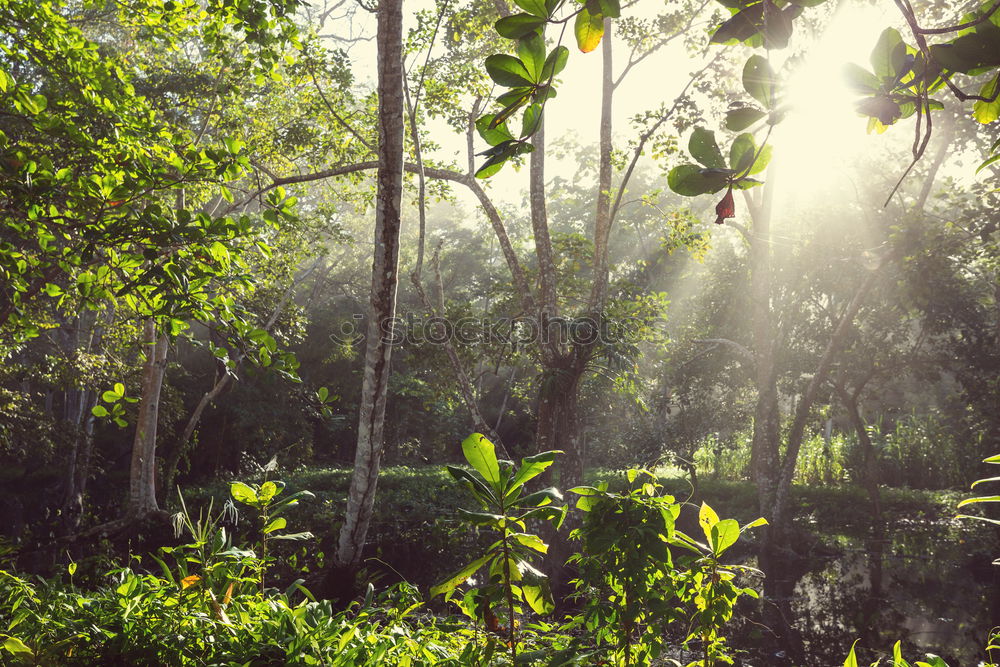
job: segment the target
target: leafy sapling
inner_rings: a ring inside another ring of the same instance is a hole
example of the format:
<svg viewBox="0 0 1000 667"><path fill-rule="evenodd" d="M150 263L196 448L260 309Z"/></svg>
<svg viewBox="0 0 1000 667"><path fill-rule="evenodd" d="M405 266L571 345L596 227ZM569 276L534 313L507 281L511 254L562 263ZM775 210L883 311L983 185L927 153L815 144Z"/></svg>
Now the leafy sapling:
<svg viewBox="0 0 1000 667"><path fill-rule="evenodd" d="M286 510L297 505L302 498L314 498L314 494L309 491L303 490L281 499L277 499L284 489L284 482L267 480L259 486L236 482L232 483L230 491L233 499L255 509L258 514L258 521L261 531L259 568L260 588L262 594L264 593L266 568L269 561L268 550L270 540L303 540L312 538L313 534L309 532L285 533L277 532L287 528L287 520L281 514ZM274 469L274 460L264 469L269 471Z"/></svg>
<svg viewBox="0 0 1000 667"><path fill-rule="evenodd" d="M558 490L552 487L529 493L524 486L553 464L557 450L544 452L522 459L520 466L497 459L494 445L483 434L475 433L462 442L464 456L475 472L452 466L447 467L450 474L471 492L483 511L458 510L460 517L469 524L493 529L499 537L484 553L429 591L432 597L442 594L449 596L481 568L487 568L487 578L477 597L478 612L494 629L506 633L512 660L517 659L517 615L523 612L522 604L541 614L550 612L554 607L546 576L531 564L534 559L548 551L548 545L537 535L527 531L527 520L536 519L551 521L558 527L565 516L565 507L557 507L552 503L563 499ZM502 627L497 623L494 609L501 609L508 625Z"/></svg>

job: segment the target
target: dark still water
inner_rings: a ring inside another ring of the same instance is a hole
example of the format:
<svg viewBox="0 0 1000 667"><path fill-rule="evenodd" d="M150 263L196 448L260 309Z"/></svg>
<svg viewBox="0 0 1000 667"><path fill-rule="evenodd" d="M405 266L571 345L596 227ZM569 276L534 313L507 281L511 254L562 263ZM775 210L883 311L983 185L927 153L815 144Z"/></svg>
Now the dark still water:
<svg viewBox="0 0 1000 667"><path fill-rule="evenodd" d="M930 653L943 657L950 667L973 667L986 657L984 649L999 607L1000 568L991 564L1000 553L993 528L986 523L938 518L895 520L884 529L882 537L852 530L853 535L821 534L816 525L795 549L771 564L760 564L752 553L746 553L742 563L765 569L766 578L748 582L765 593L760 600L745 600L727 632L730 646L739 649L735 664L747 667L841 667L853 641L858 640L858 661L866 666L877 658L890 656L894 642L903 640L904 656L912 663ZM443 536L441 523L409 531L398 523L388 532L393 536L380 544L379 557L397 570L388 577L398 575L424 587L437 583L481 542L457 525Z"/></svg>
<svg viewBox="0 0 1000 667"><path fill-rule="evenodd" d="M913 520L892 523L881 537L824 536L817 552L806 558L779 560L766 569L765 595L758 607L739 623L731 644L752 649L740 662L746 665L799 665L840 667L853 641L858 640L858 660L865 665L879 657L891 656L892 645L902 639L904 656L912 663L929 653L943 657L951 667L976 666L986 657L984 649L997 612L999 568L991 564L996 546L993 530L984 523L953 520L925 521Z"/></svg>

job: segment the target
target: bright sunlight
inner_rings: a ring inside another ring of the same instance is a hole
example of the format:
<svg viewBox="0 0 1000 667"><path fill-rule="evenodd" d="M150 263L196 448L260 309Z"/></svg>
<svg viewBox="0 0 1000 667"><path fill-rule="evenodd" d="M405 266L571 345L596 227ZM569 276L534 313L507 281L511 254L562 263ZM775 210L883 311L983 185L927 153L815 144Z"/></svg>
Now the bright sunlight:
<svg viewBox="0 0 1000 667"><path fill-rule="evenodd" d="M853 62L867 66L869 54L888 18L885 9L867 5L845 4L837 12L828 26L807 49L800 63L794 67L787 86L790 112L772 137L775 148L774 166L781 170L780 189L788 188L798 196L810 197L820 185L817 175L822 167L825 180L842 165L866 153L880 150L882 143L866 133L866 120L858 115L853 107L858 95L849 88L843 74L845 63ZM893 128L894 134L899 134L902 128Z"/></svg>

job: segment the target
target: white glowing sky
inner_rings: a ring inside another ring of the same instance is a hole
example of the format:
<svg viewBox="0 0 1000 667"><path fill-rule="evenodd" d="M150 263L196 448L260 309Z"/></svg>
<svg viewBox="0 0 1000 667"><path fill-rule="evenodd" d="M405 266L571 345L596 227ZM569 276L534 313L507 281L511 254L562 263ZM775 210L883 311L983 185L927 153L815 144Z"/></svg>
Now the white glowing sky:
<svg viewBox="0 0 1000 667"><path fill-rule="evenodd" d="M794 68L784 86L792 110L772 135L775 157L769 173L777 179L777 197L793 192L798 200L807 197L820 172L826 180L837 177L839 167L864 153L877 154L894 147L906 146L911 139L912 120L903 121L882 135L867 135L865 119L858 116L853 107L854 94L847 87L841 74L846 61L869 67L868 56L883 28L900 20L891 3L866 3L859 0L841 1L839 9L820 35L807 35L798 27L791 48L770 54L776 66L797 46L804 46L807 56ZM616 92L615 101L615 145L623 148L634 133L628 121L633 115L673 99L699 64L678 44L665 48L636 67ZM596 144L599 119L600 52L581 54L573 47L566 71L562 74L558 97L548 104L546 110L549 144L558 136L575 136L580 144ZM489 188L498 201L517 205L526 186L526 173L507 168L489 180ZM434 137L441 146L433 158L464 165L465 138L453 135L442 122ZM375 45L373 41L356 44L350 50L360 85L374 84ZM664 5L657 0L641 0L626 11L653 14ZM573 171L573 162L551 159L547 171L550 176ZM434 6L429 0L406 0L404 11L409 21L418 9ZM366 34L374 34L374 17L364 12L357 12ZM617 70L625 63L628 54L616 43L615 58ZM736 78L720 83L735 91L741 90ZM725 154L728 134L717 132ZM752 50L742 47L711 47L737 49L748 57Z"/></svg>

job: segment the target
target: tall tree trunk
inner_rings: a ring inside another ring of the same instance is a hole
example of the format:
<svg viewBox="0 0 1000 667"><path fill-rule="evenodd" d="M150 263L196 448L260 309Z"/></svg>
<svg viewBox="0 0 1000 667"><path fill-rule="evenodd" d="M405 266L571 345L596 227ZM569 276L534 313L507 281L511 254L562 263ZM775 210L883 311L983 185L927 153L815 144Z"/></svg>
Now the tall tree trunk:
<svg viewBox="0 0 1000 667"><path fill-rule="evenodd" d="M157 427L160 394L166 367L168 340L166 336L158 334L154 320L150 318L145 322L143 341L146 357L143 375L141 395L131 458L129 495L126 508L126 516L133 519L141 518L158 510L155 488L156 472L155 459Z"/></svg>
<svg viewBox="0 0 1000 667"><path fill-rule="evenodd" d="M759 201L746 197L752 221L752 236L749 241L750 277L750 293L754 363L754 381L757 394L754 417L751 452L752 477L757 489L758 510L766 519L773 519L774 500L780 476L779 455L780 417L778 401L771 302L771 250L770 225L773 184L770 178Z"/></svg>
<svg viewBox="0 0 1000 667"><path fill-rule="evenodd" d="M603 314L606 299L609 277L608 249L611 227L613 222L611 213L612 161L612 119L614 90L613 69L612 24L610 18L604 18L604 36L602 40L602 53L603 59L602 82L601 115L599 137L599 163L597 199L595 216L593 268L594 272L590 308L596 314Z"/></svg>
<svg viewBox="0 0 1000 667"><path fill-rule="evenodd" d="M377 12L379 127L379 166L377 176L375 223L375 244L369 318L366 339L366 352L355 460L347 503L345 521L339 535L336 563L341 567L354 568L359 564L371 518L384 440L384 415L390 370L392 322L395 312L398 264L401 195L402 191L404 116L402 68L402 0L381 0Z"/></svg>

